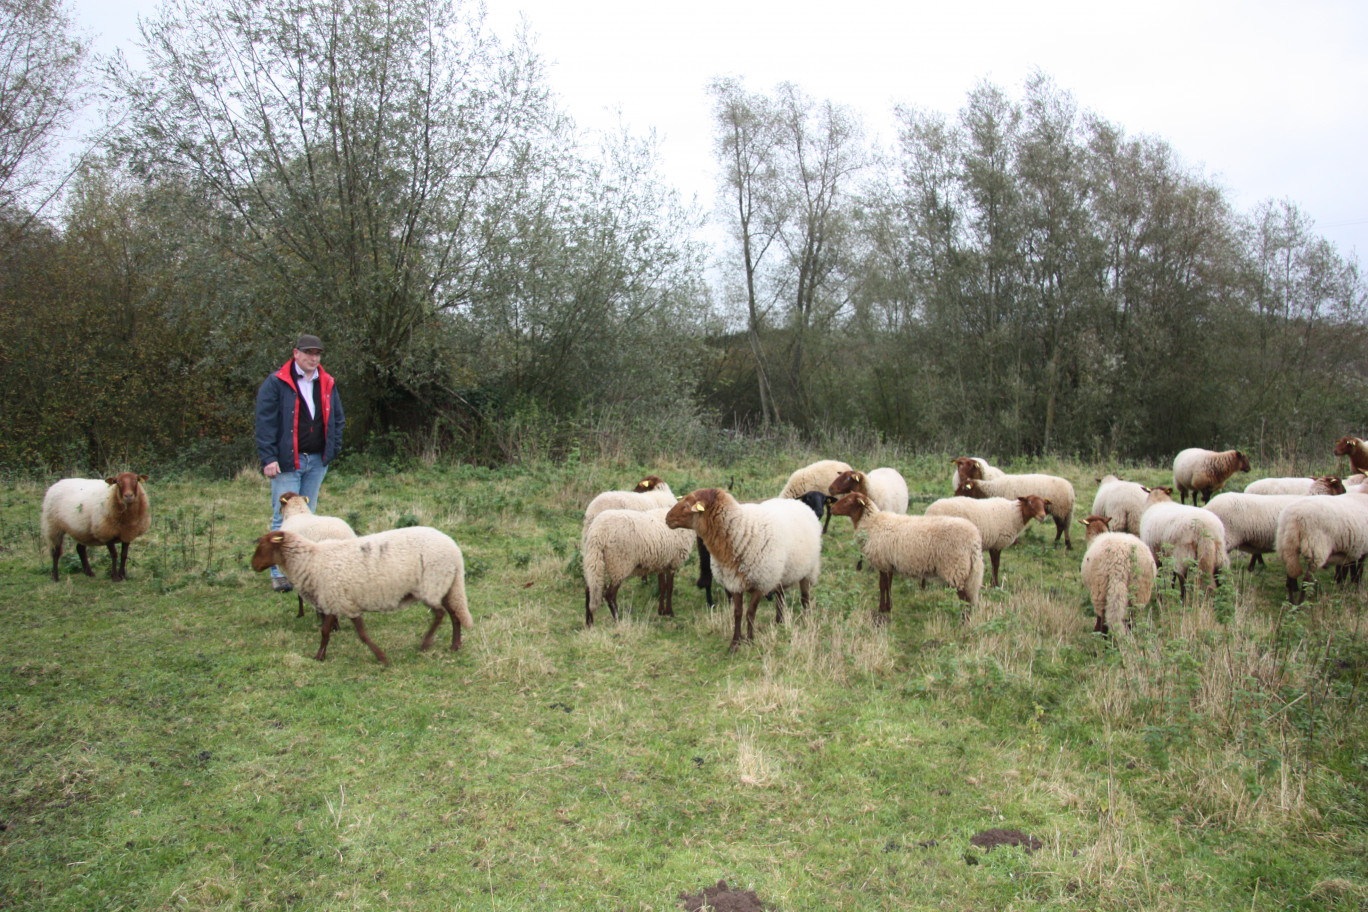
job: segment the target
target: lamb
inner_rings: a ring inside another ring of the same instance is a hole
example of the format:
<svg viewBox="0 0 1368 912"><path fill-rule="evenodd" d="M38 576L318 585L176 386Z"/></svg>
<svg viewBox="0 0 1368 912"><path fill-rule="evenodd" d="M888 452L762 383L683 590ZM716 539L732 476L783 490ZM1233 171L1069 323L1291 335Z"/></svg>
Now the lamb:
<svg viewBox="0 0 1368 912"><path fill-rule="evenodd" d="M280 510L282 518L281 529L294 532L314 541L357 538L353 529L343 520L337 517L315 515L310 509L308 497L295 492L286 491L280 497ZM304 598L298 594L298 611L296 617L304 617Z"/></svg>
<svg viewBox="0 0 1368 912"><path fill-rule="evenodd" d="M1032 519L1043 523L1049 516L1047 501L1036 495L1027 495L1015 499L1003 498L976 499L965 497L952 497L936 501L926 507L925 516L958 516L969 520L979 529L983 549L989 552L992 569L992 587L999 587L999 563L1002 550L1015 543L1020 533Z"/></svg>
<svg viewBox="0 0 1368 912"><path fill-rule="evenodd" d="M642 511L671 506L677 499L667 484L657 476L648 475L636 485L633 491L616 490L603 492L594 497L586 508L583 530L586 534L590 525L597 515L607 509L625 509Z"/></svg>
<svg viewBox="0 0 1368 912"><path fill-rule="evenodd" d="M1197 495L1201 493L1204 503L1209 502L1214 492L1223 486L1230 476L1239 471L1244 473L1252 470L1246 455L1237 450L1219 452L1196 448L1189 448L1180 452L1174 459L1173 468L1174 485L1180 494L1180 503L1186 503L1187 492L1193 492L1193 506L1197 506Z"/></svg>
<svg viewBox="0 0 1368 912"><path fill-rule="evenodd" d="M1117 476L1109 474L1100 479L1092 507L1092 514L1108 517L1110 530L1138 535L1140 518L1144 511L1150 489L1138 483L1120 480Z"/></svg>
<svg viewBox="0 0 1368 912"><path fill-rule="evenodd" d="M1368 444L1362 439L1351 436L1346 436L1337 441L1333 449L1334 455L1349 457L1353 475L1368 473Z"/></svg>
<svg viewBox="0 0 1368 912"><path fill-rule="evenodd" d="M853 492L865 494L878 505L881 511L906 515L909 501L908 486L903 476L894 468L880 467L866 473L850 470L841 472L829 486L828 492L836 497Z"/></svg>
<svg viewBox="0 0 1368 912"><path fill-rule="evenodd" d="M1095 514L1078 521L1086 527L1087 548L1081 567L1081 577L1090 597L1096 618L1095 631L1107 635L1114 624L1119 634L1128 631L1130 624L1130 610L1142 608L1149 603L1157 573L1156 563L1150 550L1139 537L1126 532L1108 531L1110 520L1106 515Z"/></svg>
<svg viewBox="0 0 1368 912"><path fill-rule="evenodd" d="M83 572L88 576L94 575L89 563L87 546L106 545L110 556L112 581L125 581L129 545L150 527L149 501L142 483L148 479L148 475L123 472L102 481L98 479L70 478L57 481L47 489L41 506L40 535L47 543L52 559L52 580L59 581L58 568L65 534L75 541ZM116 556L116 542L122 546Z"/></svg>
<svg viewBox="0 0 1368 912"><path fill-rule="evenodd" d="M1339 477L1330 475L1313 478L1309 477L1275 477L1256 480L1247 486L1243 493L1254 495L1309 495L1324 494L1337 495L1345 493L1345 484Z"/></svg>
<svg viewBox="0 0 1368 912"><path fill-rule="evenodd" d="M278 564L304 598L326 616L322 626L320 647L314 658L324 662L331 632L342 616L351 619L358 635L382 664L389 664L385 653L368 637L361 615L369 611L393 611L418 600L432 609L433 619L419 648L428 649L445 611L453 625L451 651L461 648L462 629L474 626L466 599L462 551L450 537L431 527L413 526L350 539L314 542L296 533L282 530L266 534L259 539L250 564L258 573Z"/></svg>
<svg viewBox="0 0 1368 912"><path fill-rule="evenodd" d="M1213 513L1200 507L1172 503L1169 488L1157 486L1151 490L1148 506L1141 519L1140 538L1150 548L1158 562L1161 557L1171 551L1181 598L1186 596L1185 582L1189 564L1195 564L1199 572L1204 574L1209 588L1215 588L1221 570L1229 565L1222 521Z"/></svg>
<svg viewBox="0 0 1368 912"><path fill-rule="evenodd" d="M1056 545L1062 536L1068 550L1072 549L1070 526L1073 519L1075 496L1072 484L1065 478L1043 474L1022 474L1018 475L1005 475L996 479L972 479L964 481L955 492L957 496L968 496L977 498L996 497L1016 498L1021 496L1038 495L1047 502L1050 514L1056 525Z"/></svg>
<svg viewBox="0 0 1368 912"><path fill-rule="evenodd" d="M868 535L862 545L863 557L880 573L877 621L885 624L891 611L891 587L893 574L921 579L936 578L955 588L958 596L965 604L963 616L967 620L968 611L977 604L983 577L982 536L973 522L956 516L906 516L882 512L866 495L851 492L831 506L832 515L849 516L856 530L864 529Z"/></svg>
<svg viewBox="0 0 1368 912"><path fill-rule="evenodd" d="M1360 578L1361 561L1368 552L1368 494L1349 493L1338 497L1310 497L1302 498L1284 508L1279 518L1276 536L1276 551L1286 567L1288 600L1294 605L1302 602L1301 581L1312 582L1314 570L1332 564L1337 565L1337 580L1343 580L1347 568L1353 568L1353 576L1356 581Z"/></svg>
<svg viewBox="0 0 1368 912"><path fill-rule="evenodd" d="M827 494L834 479L843 472L852 471L852 467L847 463L837 460L822 460L798 469L790 475L779 495L780 498L796 498L809 491L819 491Z"/></svg>
<svg viewBox="0 0 1368 912"><path fill-rule="evenodd" d="M753 639L754 619L760 598L772 592L776 593L776 623L782 623L785 590L799 586L803 608L809 608L812 588L820 572L821 524L810 508L796 499L776 498L757 504L740 504L728 493L714 487L691 492L669 509L665 522L671 529L691 528L711 552L724 588L733 593L734 632L729 649L735 651L741 641L743 594L750 593L746 639Z"/></svg>
<svg viewBox="0 0 1368 912"><path fill-rule="evenodd" d="M995 468L982 458L962 456L951 460L956 467L952 477L951 491L957 491L964 481L971 479L979 480L1000 478L1005 474L1002 470Z"/></svg>
<svg viewBox="0 0 1368 912"><path fill-rule="evenodd" d="M695 535L690 529L672 529L665 524L666 508L659 508L651 511L607 510L596 516L584 539L583 570L585 581L585 625L592 628L595 612L606 599L614 620L618 619L617 592L623 581L630 576L659 575L658 615L673 616L672 597L675 573L686 561L693 548Z"/></svg>

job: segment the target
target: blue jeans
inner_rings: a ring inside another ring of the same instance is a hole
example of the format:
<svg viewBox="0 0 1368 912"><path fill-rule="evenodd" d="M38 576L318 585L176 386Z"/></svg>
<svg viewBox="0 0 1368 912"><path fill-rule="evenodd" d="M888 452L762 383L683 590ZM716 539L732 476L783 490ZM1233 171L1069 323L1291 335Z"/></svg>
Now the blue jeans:
<svg viewBox="0 0 1368 912"><path fill-rule="evenodd" d="M273 506L273 516L270 528L272 532L279 529L282 523L282 517L280 511L280 496L286 492L294 492L307 497L310 509L316 511L320 488L328 469L320 454L299 454L299 470L283 470L271 480L271 494ZM273 577L282 577L283 573L275 566L272 566L270 572Z"/></svg>

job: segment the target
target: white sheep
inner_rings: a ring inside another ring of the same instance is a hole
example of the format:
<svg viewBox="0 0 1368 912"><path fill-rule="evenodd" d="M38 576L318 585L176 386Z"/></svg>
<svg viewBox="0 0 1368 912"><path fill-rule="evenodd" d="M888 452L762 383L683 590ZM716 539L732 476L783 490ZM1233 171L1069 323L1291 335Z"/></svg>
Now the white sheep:
<svg viewBox="0 0 1368 912"><path fill-rule="evenodd" d="M710 488L697 490L680 499L667 513L666 522L671 529L692 528L709 550L723 587L733 594L734 634L729 648L734 651L740 644L744 594L750 593L750 606L746 613L747 639L753 639L754 619L760 598L776 592L776 623L782 623L785 590L798 585L804 610L811 604L811 589L820 573L821 525L811 508L797 499L777 498L754 504L740 504L726 491Z"/></svg>
<svg viewBox="0 0 1368 912"><path fill-rule="evenodd" d="M1107 516L1111 530L1138 536L1140 519L1147 502L1150 488L1135 482L1121 480L1117 476L1109 474L1101 478L1092 506L1091 515Z"/></svg>
<svg viewBox="0 0 1368 912"><path fill-rule="evenodd" d="M451 650L460 649L462 629L474 626L466 599L462 551L450 537L432 527L412 526L350 539L314 542L293 532L275 531L260 537L251 560L252 569L259 572L278 564L304 598L326 616L322 628L320 647L314 659L324 661L331 631L342 616L351 619L358 635L382 664L389 664L384 652L368 637L361 615L366 612L389 612L419 600L432 610L433 620L419 647L428 649L445 611L453 626Z"/></svg>
<svg viewBox="0 0 1368 912"><path fill-rule="evenodd" d="M854 469L841 472L829 486L828 492L836 498L852 492L866 494L883 512L907 514L910 493L905 479L895 468L881 467L864 474Z"/></svg>
<svg viewBox="0 0 1368 912"><path fill-rule="evenodd" d="M616 490L603 492L595 496L586 507L583 529L585 534L596 515L608 509L650 510L660 508L669 508L677 499L668 485L657 476L649 475L638 483L633 491Z"/></svg>
<svg viewBox="0 0 1368 912"><path fill-rule="evenodd" d="M1014 498L1032 495L1040 496L1048 502L1049 512L1056 526L1056 545L1063 536L1067 549L1072 549L1070 526L1073 520L1075 497L1074 488L1068 480L1058 476L1043 474L1008 474L995 479L970 479L963 482L955 492L957 496L968 496L977 498L996 497Z"/></svg>
<svg viewBox="0 0 1368 912"><path fill-rule="evenodd" d="M664 522L668 509L659 508L651 511L607 510L597 516L585 536L582 557L585 586L585 627L593 626L594 613L606 598L613 618L618 619L617 591L627 577L659 575L658 615L673 616L672 597L675 574L690 556L696 536L691 529L670 529Z"/></svg>
<svg viewBox="0 0 1368 912"><path fill-rule="evenodd" d="M1222 487L1230 476L1238 471L1249 472L1251 467L1247 456L1238 450L1214 451L1198 448L1189 448L1181 451L1174 459L1173 470L1174 484L1180 494L1180 503L1186 503L1187 492L1192 492L1194 507L1200 492L1204 503L1209 502L1215 491Z"/></svg>
<svg viewBox="0 0 1368 912"><path fill-rule="evenodd" d="M964 481L971 479L977 480L1001 478L1005 473L1003 471L990 465L984 458L961 456L951 461L957 467L952 475L951 492L958 491Z"/></svg>
<svg viewBox="0 0 1368 912"><path fill-rule="evenodd" d="M357 538L354 531L346 521L337 517L315 515L310 508L308 497L299 493L286 491L279 498L282 521L280 529L293 532L314 541ZM298 592L298 608L297 617L303 617L304 599Z"/></svg>
<svg viewBox="0 0 1368 912"><path fill-rule="evenodd" d="M1330 495L1330 489L1319 483L1324 479L1319 479L1310 489L1317 494L1270 494L1243 492L1225 492L1214 497L1203 507L1221 519L1225 534L1225 544L1228 551L1238 550L1251 555L1248 570L1263 565L1262 555L1275 552L1278 521L1283 509L1295 501L1307 496Z"/></svg>
<svg viewBox="0 0 1368 912"><path fill-rule="evenodd" d="M893 574L920 579L936 578L955 588L960 599L966 603L964 618L977 602L983 579L982 537L977 527L969 520L953 516L924 516L883 513L865 494L847 494L831 506L831 514L849 516L856 530L868 534L862 544L862 556L880 573L878 621L884 623L891 612L891 587Z"/></svg>
<svg viewBox="0 0 1368 912"><path fill-rule="evenodd" d="M1150 550L1139 537L1126 532L1108 531L1110 519L1105 515L1095 514L1079 521L1086 527L1087 548L1081 567L1081 578L1088 591L1096 618L1095 632L1107 634L1114 625L1120 635L1129 629L1131 608L1140 609L1149 604L1157 573L1156 563Z"/></svg>
<svg viewBox="0 0 1368 912"><path fill-rule="evenodd" d="M1151 490L1147 509L1141 518L1140 539L1152 550L1157 562L1171 553L1174 572L1179 584L1181 598L1186 596L1185 583L1189 565L1194 565L1207 581L1208 588L1215 588L1221 570L1228 566L1223 524L1215 514L1200 507L1172 503L1169 489L1158 485Z"/></svg>
<svg viewBox="0 0 1368 912"><path fill-rule="evenodd" d="M992 570L992 585L995 589L999 584L999 563L1002 550L1014 544L1023 529L1033 520L1042 522L1049 518L1048 503L1036 494L1013 499L997 497L981 499L966 497L945 498L931 503L925 510L925 516L957 516L971 521L979 530L982 541L982 549L989 552Z"/></svg>
<svg viewBox="0 0 1368 912"><path fill-rule="evenodd" d="M1279 517L1275 549L1286 567L1288 600L1297 605L1302 601L1301 581L1312 582L1314 571L1328 565L1337 565L1336 579L1341 581L1350 569L1356 582L1361 576L1361 562L1368 553L1368 494L1349 493L1336 497L1304 497L1285 507Z"/></svg>
<svg viewBox="0 0 1368 912"><path fill-rule="evenodd" d="M849 464L838 460L821 460L798 469L789 476L779 495L780 498L796 498L810 491L819 491L827 494L832 483L840 473L853 470Z"/></svg>
<svg viewBox="0 0 1368 912"><path fill-rule="evenodd" d="M58 567L65 535L70 535L76 543L83 572L88 576L94 575L89 563L87 546L106 545L110 556L112 581L126 580L126 566L129 544L149 529L150 523L149 501L142 483L149 477L128 471L102 480L78 478L61 479L47 489L41 506L40 535L47 544L52 560L52 579L59 581ZM116 554L116 543L121 544L121 552Z"/></svg>
<svg viewBox="0 0 1368 912"><path fill-rule="evenodd" d="M1336 495L1345 493L1345 484L1338 476L1329 475L1317 477L1275 477L1259 479L1246 486L1243 493L1254 495L1310 495L1327 494Z"/></svg>

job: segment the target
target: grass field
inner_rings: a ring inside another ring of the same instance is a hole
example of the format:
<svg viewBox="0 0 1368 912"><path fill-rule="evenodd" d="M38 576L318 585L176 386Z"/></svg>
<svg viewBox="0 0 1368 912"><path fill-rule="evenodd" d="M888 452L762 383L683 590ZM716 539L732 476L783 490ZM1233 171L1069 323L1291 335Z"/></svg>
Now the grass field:
<svg viewBox="0 0 1368 912"><path fill-rule="evenodd" d="M755 642L729 655L730 613L706 610L686 566L671 619L655 616L653 588L632 581L621 590L627 616L585 630L577 548L583 505L600 489L630 487L646 471L663 476L677 493L733 480L738 497L772 496L807 453L712 466L681 459L646 465L570 461L496 470L435 465L386 475L336 469L318 506L366 533L415 522L442 528L464 548L474 625L461 652L415 650L428 616L420 606L366 620L392 665L383 668L346 625L317 664L317 624L247 567L252 546L269 521L267 484L251 471L223 482L150 480L154 528L131 549L128 582L110 583L102 550L90 580L69 555L55 584L36 529L43 485L16 481L0 489L0 770L0 908L22 910L212 909L666 910L719 879L755 891L770 910L1368 909L1368 762L1362 680L1368 659L1362 590L1327 585L1298 609L1285 604L1281 563L1249 575L1238 557L1221 590L1183 604L1166 588L1117 647L1098 639L1081 581L1082 526L1071 552L1053 544L1053 526L1036 527L1002 557L1003 581L961 625L959 603L946 587L896 581L891 624L873 626L877 574L854 569L858 552L848 520L833 519L814 607L778 627L762 607ZM949 457L884 457L865 465L893 464L908 477L916 512L948 491ZM1084 516L1104 466L1010 465L1070 477ZM975 847L970 838L996 828L1036 837L1040 849ZM1145 483L1165 482L1165 470L1138 468L1122 473Z"/></svg>

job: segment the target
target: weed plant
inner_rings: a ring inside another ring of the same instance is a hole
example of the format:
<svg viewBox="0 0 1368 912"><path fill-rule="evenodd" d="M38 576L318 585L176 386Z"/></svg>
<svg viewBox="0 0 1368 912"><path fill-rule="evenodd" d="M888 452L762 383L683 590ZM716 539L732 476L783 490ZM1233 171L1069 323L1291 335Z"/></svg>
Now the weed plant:
<svg viewBox="0 0 1368 912"><path fill-rule="evenodd" d="M382 668L348 628L334 635L326 663L313 662L319 631L247 564L255 540L268 526L269 488L253 470L228 481L149 481L155 524L131 549L128 582L111 584L103 550L93 550L95 579L65 561L57 584L36 532L42 485L16 480L0 490L0 726L0 908L19 910L666 909L718 880L757 891L768 909L1362 910L1368 907L1363 592L1328 580L1300 607L1286 604L1280 563L1251 574L1238 563L1214 593L1195 588L1185 605L1165 580L1128 637L1098 638L1078 570L1084 548L1055 546L1052 524L1031 529L1002 557L1003 588L987 589L966 623L948 588L897 580L891 623L875 627L876 574L862 570L849 522L833 519L813 609L791 611L781 627L765 602L754 642L729 655L730 610L704 607L689 565L680 576L673 619L656 616L654 588L633 582L622 588L623 619L585 629L578 549L583 505L597 492L660 474L676 492L728 483L739 498L772 497L792 469L818 456L779 440L767 452L737 445L724 462L683 455L638 463L611 440L600 450L494 470L421 459L384 472L337 469L318 506L366 533L419 522L446 530L463 546L474 626L459 653L415 651L427 619L421 606L366 619L393 664ZM864 439L853 464L898 466L919 506L948 493L949 456L904 454ZM1116 467L1035 461L1029 467L1070 477L1084 516L1099 475ZM974 848L969 837L992 828L1017 829L1042 841L1040 850ZM1164 469L1140 466L1121 473L1150 484L1165 481Z"/></svg>

